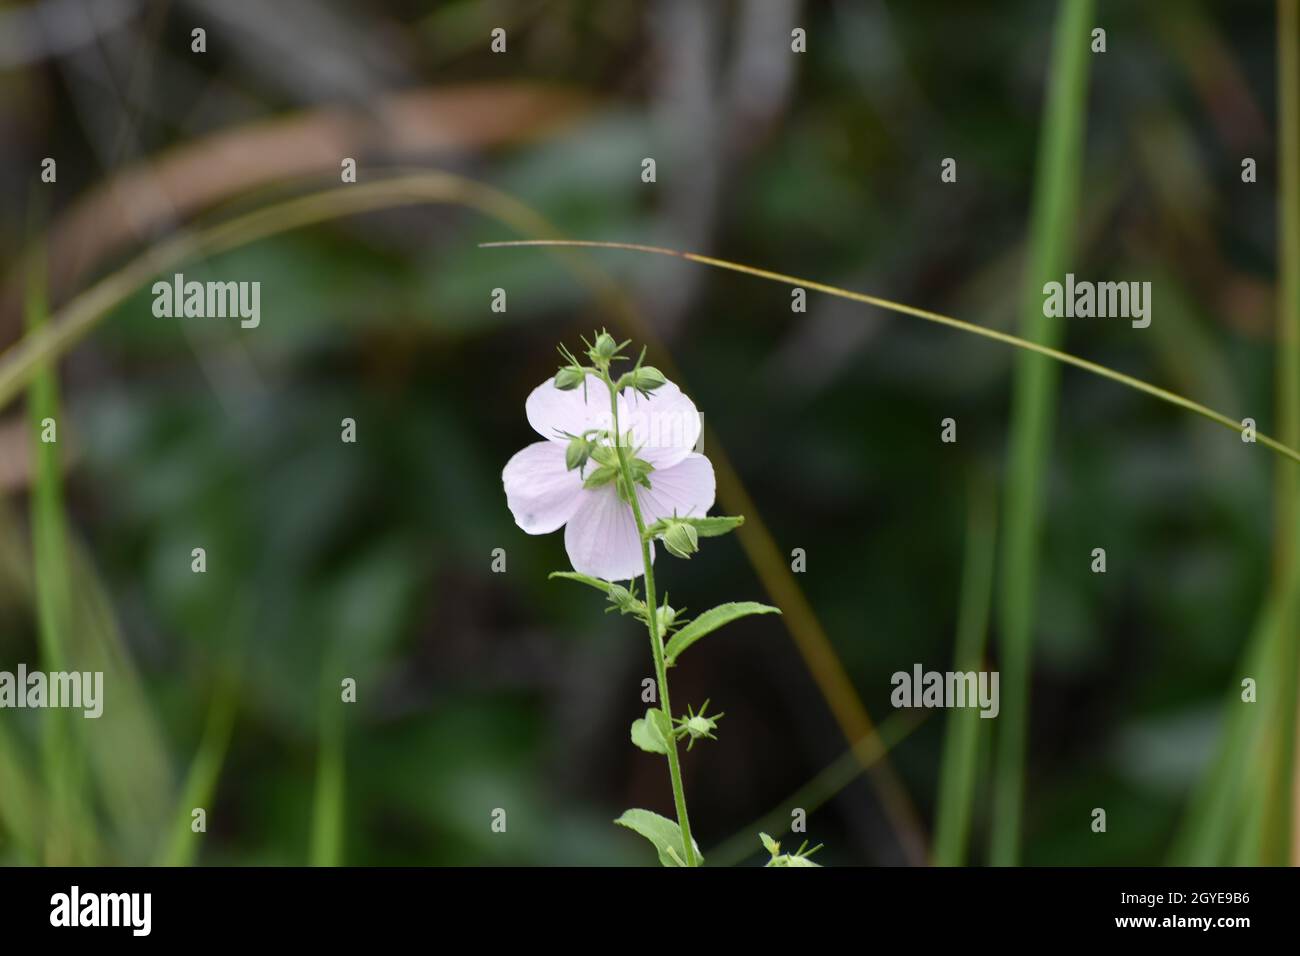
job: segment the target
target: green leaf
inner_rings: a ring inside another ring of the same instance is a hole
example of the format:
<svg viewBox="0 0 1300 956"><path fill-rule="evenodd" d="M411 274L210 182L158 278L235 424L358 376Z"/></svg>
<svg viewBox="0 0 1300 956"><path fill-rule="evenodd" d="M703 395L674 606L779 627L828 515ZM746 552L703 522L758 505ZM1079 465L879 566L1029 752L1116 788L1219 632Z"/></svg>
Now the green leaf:
<svg viewBox="0 0 1300 956"><path fill-rule="evenodd" d="M682 519L694 526L700 537L714 537L726 534L742 525L745 520L743 516L713 516L700 518L688 518Z"/></svg>
<svg viewBox="0 0 1300 956"><path fill-rule="evenodd" d="M553 572L548 575L548 579L563 578L587 585L602 591L607 595L611 595L611 591L614 585L610 582L576 572Z"/></svg>
<svg viewBox="0 0 1300 956"><path fill-rule="evenodd" d="M756 614L781 613L778 608L755 602L730 602L713 608L698 616L673 635L665 647L665 656L668 664L672 664L685 649L706 635L728 623L742 617Z"/></svg>
<svg viewBox="0 0 1300 956"><path fill-rule="evenodd" d="M744 524L744 516L710 516L708 517L683 517L659 520L646 528L645 537L650 540L664 533L672 521L688 524L694 528L699 537L714 537L724 535Z"/></svg>
<svg viewBox="0 0 1300 956"><path fill-rule="evenodd" d="M646 717L637 719L632 723L630 733L632 742L641 749L648 752L666 755L667 749L666 738L663 732L662 711L654 707L646 710Z"/></svg>
<svg viewBox="0 0 1300 956"><path fill-rule="evenodd" d="M677 823L653 812L642 809L626 810L614 823L629 828L647 839L656 847L661 864L667 867L684 866L685 848L680 828ZM704 859L693 839L697 865L702 865Z"/></svg>
<svg viewBox="0 0 1300 956"><path fill-rule="evenodd" d="M673 730L672 720L660 709L654 708L650 708L647 712L647 719L655 728L659 734L661 739L666 741L672 738Z"/></svg>

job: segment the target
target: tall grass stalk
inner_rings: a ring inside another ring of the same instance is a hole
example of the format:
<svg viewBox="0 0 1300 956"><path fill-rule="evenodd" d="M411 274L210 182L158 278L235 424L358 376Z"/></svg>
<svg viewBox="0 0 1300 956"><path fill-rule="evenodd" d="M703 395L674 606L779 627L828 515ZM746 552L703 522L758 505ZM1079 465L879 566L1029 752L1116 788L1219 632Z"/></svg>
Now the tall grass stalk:
<svg viewBox="0 0 1300 956"><path fill-rule="evenodd" d="M334 678L340 669L328 665L323 668L319 699L318 738L318 762L314 792L309 854L310 865L320 867L339 866L342 862L344 843L345 756L346 733L339 687ZM334 661L338 656L332 649L327 655L327 661Z"/></svg>
<svg viewBox="0 0 1300 956"><path fill-rule="evenodd" d="M44 365L35 370L28 389L28 420L31 437L32 483L30 504L37 627L42 666L51 672L68 670L68 625L73 593L67 576L69 569L66 518L63 501L60 446L57 442L59 414L57 382L53 368ZM62 865L88 862L79 855L86 849L73 839L79 829L81 764L77 733L70 711L51 709L41 713L42 735L41 750L47 797L44 858L47 864ZM25 261L26 273L24 304L25 325L29 333L39 333L48 319L44 249L34 244Z"/></svg>
<svg viewBox="0 0 1300 956"><path fill-rule="evenodd" d="M977 672L983 667L996 554L996 496L991 487L978 478L972 481L961 580L959 611L953 670L960 673ZM976 708L955 708L948 717L940 770L933 861L940 866L961 866L967 862L967 847L974 800L982 726L986 723Z"/></svg>
<svg viewBox="0 0 1300 956"><path fill-rule="evenodd" d="M1281 441L1300 445L1300 0L1277 0L1279 214L1278 219L1278 289L1277 380L1278 430ZM1266 797L1261 862L1270 865L1300 862L1300 847L1295 818L1296 723L1300 715L1300 604L1295 571L1300 540L1300 476L1291 468L1279 467L1276 471L1276 540L1274 586L1280 590L1281 624L1276 633L1277 694L1271 780Z"/></svg>
<svg viewBox="0 0 1300 956"><path fill-rule="evenodd" d="M1009 456L1005 487L1003 542L1000 587L1000 661L1002 700L994 784L990 863L1014 866L1020 860L1025 757L1029 719L1029 692L1042 504L1058 390L1059 366L1037 355L1020 354L1014 376ZM1062 277L1073 253L1073 229L1077 216L1086 111L1092 0L1063 0L1058 9L1037 169L1025 280L1022 323L1025 339L1055 348L1061 337L1061 320L1044 315L1041 290L1045 282Z"/></svg>
<svg viewBox="0 0 1300 956"><path fill-rule="evenodd" d="M1239 687L1233 682L1225 706L1226 720L1215 758L1192 801L1185 827L1173 847L1173 862L1177 864L1203 866L1225 864L1232 835L1233 822L1238 819L1245 804L1245 785L1251 755L1255 752L1261 720L1256 706L1242 704ZM1250 640L1243 673L1260 673L1264 654L1277 628L1276 610L1270 605L1262 614Z"/></svg>
<svg viewBox="0 0 1300 956"><path fill-rule="evenodd" d="M164 866L191 866L197 857L201 838L193 831L193 810L199 807L211 812L220 774L230 742L238 706L238 688L236 676L226 671L218 678L198 750L185 779L176 808L170 834L158 855L157 864Z"/></svg>

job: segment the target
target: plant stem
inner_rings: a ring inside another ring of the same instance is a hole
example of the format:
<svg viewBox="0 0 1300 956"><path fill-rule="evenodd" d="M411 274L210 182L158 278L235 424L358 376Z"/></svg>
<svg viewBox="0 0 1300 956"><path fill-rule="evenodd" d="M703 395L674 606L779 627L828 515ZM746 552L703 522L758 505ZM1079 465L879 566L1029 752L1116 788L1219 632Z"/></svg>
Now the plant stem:
<svg viewBox="0 0 1300 956"><path fill-rule="evenodd" d="M697 861L689 821L675 736L671 731L673 721L663 647L659 632L658 611L649 542L645 535L645 525L632 477L626 449L621 440L617 404L617 391L607 372L602 371L602 378L609 390L612 420L612 439L618 458L622 482L626 489L641 546L646 592L647 622L652 648L661 710L669 729L665 742L678 825L682 834L686 864L691 867L697 866Z"/></svg>

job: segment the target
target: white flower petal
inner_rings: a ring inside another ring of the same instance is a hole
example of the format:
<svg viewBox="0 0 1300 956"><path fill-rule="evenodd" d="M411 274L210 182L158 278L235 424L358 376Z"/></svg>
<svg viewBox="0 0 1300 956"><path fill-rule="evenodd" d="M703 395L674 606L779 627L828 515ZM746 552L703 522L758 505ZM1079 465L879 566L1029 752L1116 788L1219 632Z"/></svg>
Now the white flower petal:
<svg viewBox="0 0 1300 956"><path fill-rule="evenodd" d="M543 534L555 531L569 520L577 508L583 496L582 480L577 471L567 471L565 467L565 445L557 442L537 442L527 446L512 457L503 470L502 477L509 508L520 528L530 534Z"/></svg>
<svg viewBox="0 0 1300 956"><path fill-rule="evenodd" d="M713 466L705 456L695 453L690 453L678 463L670 467L653 471L649 477L651 488L637 487L644 520L647 524L676 515L680 517L704 517L714 503L716 484Z"/></svg>
<svg viewBox="0 0 1300 956"><path fill-rule="evenodd" d="M565 531L566 550L575 571L611 581L629 580L642 575L644 571L640 541L630 506L620 499L612 484L584 491L580 505L568 522Z"/></svg>
<svg viewBox="0 0 1300 956"><path fill-rule="evenodd" d="M584 385L568 391L559 390L550 379L532 391L526 401L526 415L531 426L543 437L553 441L563 441L562 434L580 435L588 429L609 429L611 424L609 389L599 380L588 377ZM624 403L620 400L620 419L624 413Z"/></svg>
<svg viewBox="0 0 1300 956"><path fill-rule="evenodd" d="M648 399L629 389L623 396L628 411L620 410L620 426L625 432L631 429L634 447L641 446L636 455L661 469L666 469L683 460L692 450L698 441L702 427L700 417L695 405L674 383L669 382L649 394Z"/></svg>

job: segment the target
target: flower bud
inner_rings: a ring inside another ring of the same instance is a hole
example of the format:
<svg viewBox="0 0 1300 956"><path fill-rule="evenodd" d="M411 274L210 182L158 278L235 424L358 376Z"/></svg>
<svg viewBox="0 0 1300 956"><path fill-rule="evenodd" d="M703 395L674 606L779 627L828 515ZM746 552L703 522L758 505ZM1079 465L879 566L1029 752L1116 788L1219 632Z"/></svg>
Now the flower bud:
<svg viewBox="0 0 1300 956"><path fill-rule="evenodd" d="M590 353L593 361L608 363L618 351L618 346L616 340L606 332L601 332L597 337Z"/></svg>
<svg viewBox="0 0 1300 956"><path fill-rule="evenodd" d="M711 716L706 713L709 702L707 699L697 714L688 705L686 715L675 718L674 735L679 739L687 739L687 750L692 749L695 742L704 739L717 740L714 732L717 728L717 723L724 715L720 713Z"/></svg>
<svg viewBox="0 0 1300 956"><path fill-rule="evenodd" d="M689 559L690 555L698 551L698 532L690 523L677 521L669 521L662 537L663 542L669 553L677 557Z"/></svg>
<svg viewBox="0 0 1300 956"><path fill-rule="evenodd" d="M684 725L688 736L695 740L708 737L717 729L716 719L701 715L697 715L687 719Z"/></svg>
<svg viewBox="0 0 1300 956"><path fill-rule="evenodd" d="M587 461L591 453L591 442L581 437L576 436L571 438L566 449L565 461L567 470L580 469Z"/></svg>
<svg viewBox="0 0 1300 956"><path fill-rule="evenodd" d="M629 384L638 391L643 392L652 391L668 383L666 377L656 368L652 366L642 366L629 373Z"/></svg>
<svg viewBox="0 0 1300 956"><path fill-rule="evenodd" d="M582 385L585 379L585 370L577 366L565 366L558 371L553 382L558 389L567 391L572 390Z"/></svg>

